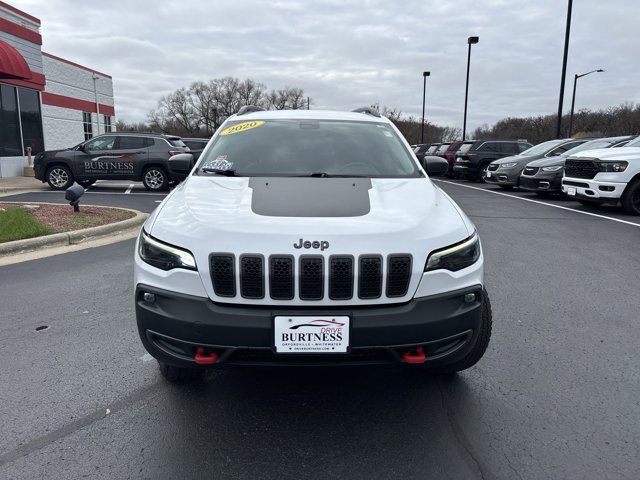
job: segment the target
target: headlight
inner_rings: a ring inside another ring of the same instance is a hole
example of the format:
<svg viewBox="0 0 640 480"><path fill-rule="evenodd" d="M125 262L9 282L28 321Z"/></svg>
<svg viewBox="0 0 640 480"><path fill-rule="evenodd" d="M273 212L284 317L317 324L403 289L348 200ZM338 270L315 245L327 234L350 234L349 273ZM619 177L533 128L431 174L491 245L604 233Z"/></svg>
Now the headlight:
<svg viewBox="0 0 640 480"><path fill-rule="evenodd" d="M507 163L501 164L500 163L499 168L511 168L517 165L517 163L515 162L511 163Z"/></svg>
<svg viewBox="0 0 640 480"><path fill-rule="evenodd" d="M426 262L425 271L441 269L446 269L452 271L457 271L467 267L473 264L479 259L481 251L480 242L476 232L472 236L457 244L438 250L431 252Z"/></svg>
<svg viewBox="0 0 640 480"><path fill-rule="evenodd" d="M620 161L622 162L598 162L598 168L600 172L624 172L628 166L628 162Z"/></svg>
<svg viewBox="0 0 640 480"><path fill-rule="evenodd" d="M557 171L563 168L563 165L556 165L552 166L542 167L542 170L548 172L552 172Z"/></svg>
<svg viewBox="0 0 640 480"><path fill-rule="evenodd" d="M166 271L176 268L180 268L192 270L196 270L196 265L194 257L189 251L181 249L159 241L151 237L143 229L140 236L138 252L141 259L147 263L155 267Z"/></svg>

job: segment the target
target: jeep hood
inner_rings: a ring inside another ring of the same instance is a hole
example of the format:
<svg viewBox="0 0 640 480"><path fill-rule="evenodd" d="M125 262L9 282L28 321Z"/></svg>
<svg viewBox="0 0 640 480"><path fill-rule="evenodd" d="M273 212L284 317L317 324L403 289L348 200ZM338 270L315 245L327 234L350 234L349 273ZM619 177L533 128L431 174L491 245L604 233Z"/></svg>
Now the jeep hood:
<svg viewBox="0 0 640 480"><path fill-rule="evenodd" d="M199 262L206 262L210 252L219 252L273 254L320 254L317 250L297 250L292 247L301 240L328 241L330 246L323 254L348 254L377 253L384 254L404 252L420 254L423 263L429 251L461 241L473 232L473 225L447 195L426 178L396 179L330 178L266 178L191 176L171 193L145 224L145 230L159 240L190 250Z"/></svg>

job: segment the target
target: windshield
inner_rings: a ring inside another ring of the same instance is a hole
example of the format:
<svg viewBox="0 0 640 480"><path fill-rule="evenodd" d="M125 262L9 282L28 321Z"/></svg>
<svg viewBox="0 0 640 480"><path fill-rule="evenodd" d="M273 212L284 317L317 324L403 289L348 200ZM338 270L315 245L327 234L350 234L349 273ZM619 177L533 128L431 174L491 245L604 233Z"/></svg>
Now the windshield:
<svg viewBox="0 0 640 480"><path fill-rule="evenodd" d="M438 148L436 153L445 153L447 150L450 144L443 144Z"/></svg>
<svg viewBox="0 0 640 480"><path fill-rule="evenodd" d="M602 148L608 148L612 145L611 141L600 139L594 140L586 142L571 149L563 153L561 156L565 157L570 156L581 151Z"/></svg>
<svg viewBox="0 0 640 480"><path fill-rule="evenodd" d="M559 144L565 140L552 140L550 141L544 142L529 148L529 149L523 151L518 155L527 156L531 156L540 155L546 153L550 149Z"/></svg>
<svg viewBox="0 0 640 480"><path fill-rule="evenodd" d="M427 153L433 153L437 150L439 146L437 145L433 145L428 148Z"/></svg>
<svg viewBox="0 0 640 480"><path fill-rule="evenodd" d="M463 153L469 151L473 143L463 143L460 147L458 151Z"/></svg>
<svg viewBox="0 0 640 480"><path fill-rule="evenodd" d="M236 121L227 123L199 165L198 174L221 173L238 176L298 176L393 177L418 177L423 176L409 152L391 126L384 123L303 119L298 120Z"/></svg>
<svg viewBox="0 0 640 480"><path fill-rule="evenodd" d="M640 136L635 139L629 142L624 146L628 147L640 147Z"/></svg>

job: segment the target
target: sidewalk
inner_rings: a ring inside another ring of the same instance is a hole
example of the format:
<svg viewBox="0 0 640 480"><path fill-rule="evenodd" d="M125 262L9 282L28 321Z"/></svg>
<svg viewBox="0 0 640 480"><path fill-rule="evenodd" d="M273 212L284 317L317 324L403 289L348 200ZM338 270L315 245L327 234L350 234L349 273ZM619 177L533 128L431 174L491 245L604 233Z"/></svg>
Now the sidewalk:
<svg viewBox="0 0 640 480"><path fill-rule="evenodd" d="M49 185L38 180L32 177L10 177L0 178L0 193L4 193L16 191L45 190L49 189Z"/></svg>

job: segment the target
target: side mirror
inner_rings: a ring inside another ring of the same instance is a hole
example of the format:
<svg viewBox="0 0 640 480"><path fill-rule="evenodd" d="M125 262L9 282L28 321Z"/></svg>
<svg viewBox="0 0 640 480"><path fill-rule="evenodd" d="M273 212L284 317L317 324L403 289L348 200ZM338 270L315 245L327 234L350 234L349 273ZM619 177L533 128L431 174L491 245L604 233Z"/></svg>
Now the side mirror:
<svg viewBox="0 0 640 480"><path fill-rule="evenodd" d="M189 153L184 153L180 154L174 155L168 159L168 165L169 169L174 175L181 176L187 176L191 170L193 166L193 155Z"/></svg>
<svg viewBox="0 0 640 480"><path fill-rule="evenodd" d="M423 166L429 176L441 176L445 175L449 170L449 164L447 160L441 157L431 156L425 156L422 161Z"/></svg>
<svg viewBox="0 0 640 480"><path fill-rule="evenodd" d="M86 145L82 144L80 145L76 148L80 151L87 153L88 151L86 147Z"/></svg>

